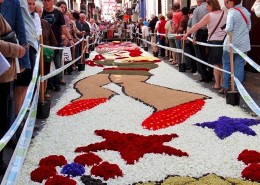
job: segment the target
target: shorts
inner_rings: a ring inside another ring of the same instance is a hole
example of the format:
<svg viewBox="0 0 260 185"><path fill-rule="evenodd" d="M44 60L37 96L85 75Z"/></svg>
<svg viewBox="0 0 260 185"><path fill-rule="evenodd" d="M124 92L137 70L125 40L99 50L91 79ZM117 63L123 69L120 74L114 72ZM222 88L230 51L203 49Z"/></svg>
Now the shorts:
<svg viewBox="0 0 260 185"><path fill-rule="evenodd" d="M208 47L209 50L208 63L213 65L222 64L222 63L223 47ZM223 41L208 41L209 44L222 45L223 45Z"/></svg>

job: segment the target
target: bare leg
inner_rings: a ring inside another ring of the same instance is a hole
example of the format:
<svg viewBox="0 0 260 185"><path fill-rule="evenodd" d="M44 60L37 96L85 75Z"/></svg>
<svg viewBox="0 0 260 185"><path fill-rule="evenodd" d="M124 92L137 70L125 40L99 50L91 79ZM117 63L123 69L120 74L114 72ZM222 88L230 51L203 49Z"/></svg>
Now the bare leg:
<svg viewBox="0 0 260 185"><path fill-rule="evenodd" d="M19 115L18 114L22 106L23 102L25 98L28 87L29 86L17 86L19 87L15 87L14 93L15 103L15 115Z"/></svg>

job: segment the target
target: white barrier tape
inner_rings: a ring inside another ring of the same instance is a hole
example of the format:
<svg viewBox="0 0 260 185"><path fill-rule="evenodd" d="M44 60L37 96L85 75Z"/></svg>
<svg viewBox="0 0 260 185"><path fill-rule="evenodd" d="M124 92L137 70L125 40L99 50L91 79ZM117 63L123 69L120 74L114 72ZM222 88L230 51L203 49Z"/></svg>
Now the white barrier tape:
<svg viewBox="0 0 260 185"><path fill-rule="evenodd" d="M40 85L40 78L39 76L37 83L36 91L33 100L30 112L25 124L22 132L17 145L12 156L5 174L1 183L1 185L12 185L16 184L23 164L27 153L32 136L35 124L36 117L37 113L37 109L39 93Z"/></svg>
<svg viewBox="0 0 260 185"><path fill-rule="evenodd" d="M39 44L45 48L55 49L54 50L56 49L58 50L62 50L65 48L63 47L58 47L50 46L41 44ZM83 41L83 38L81 39L75 43L73 43L75 44L68 47L71 48L75 46Z"/></svg>
<svg viewBox="0 0 260 185"><path fill-rule="evenodd" d="M212 44L201 42L196 41L195 43L199 45L211 47L224 47L224 45L218 45ZM189 37L188 36L188 40L192 42L193 42L193 39Z"/></svg>
<svg viewBox="0 0 260 185"><path fill-rule="evenodd" d="M244 53L241 51L236 47L232 44L230 44L231 48L232 46L234 50L246 61L259 72L260 72L260 66L256 63Z"/></svg>
<svg viewBox="0 0 260 185"><path fill-rule="evenodd" d="M13 136L21 123L26 113L32 99L34 91L34 88L36 83L37 77L39 70L40 52L40 50L38 50L37 54L34 68L33 72L33 76L28 88L23 104L19 112L17 117L9 129L0 141L0 151L2 150Z"/></svg>
<svg viewBox="0 0 260 185"><path fill-rule="evenodd" d="M48 79L60 73L73 64L80 59L81 59L82 55L80 56L76 59L61 67L53 71L53 72L46 75L41 78L42 83L43 82Z"/></svg>
<svg viewBox="0 0 260 185"><path fill-rule="evenodd" d="M63 66L58 69L54 70L53 72L46 75L41 78L41 82L45 81L45 80L50 78L58 74L70 66L77 61L82 58L82 57L85 53L84 51L83 53L76 59L75 59L69 63ZM85 51L88 46L87 44L84 49L82 50Z"/></svg>
<svg viewBox="0 0 260 185"><path fill-rule="evenodd" d="M256 115L260 117L260 108L258 106L248 93L243 86L240 81L236 78L234 78L237 88L240 94L246 103Z"/></svg>

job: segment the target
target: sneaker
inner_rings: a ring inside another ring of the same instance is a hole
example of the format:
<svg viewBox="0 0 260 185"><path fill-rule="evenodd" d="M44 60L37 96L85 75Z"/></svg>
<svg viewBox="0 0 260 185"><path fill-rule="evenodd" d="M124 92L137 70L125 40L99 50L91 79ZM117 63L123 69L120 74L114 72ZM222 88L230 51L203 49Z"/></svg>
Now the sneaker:
<svg viewBox="0 0 260 185"><path fill-rule="evenodd" d="M194 75L199 75L199 73L197 72L195 73L192 74Z"/></svg>

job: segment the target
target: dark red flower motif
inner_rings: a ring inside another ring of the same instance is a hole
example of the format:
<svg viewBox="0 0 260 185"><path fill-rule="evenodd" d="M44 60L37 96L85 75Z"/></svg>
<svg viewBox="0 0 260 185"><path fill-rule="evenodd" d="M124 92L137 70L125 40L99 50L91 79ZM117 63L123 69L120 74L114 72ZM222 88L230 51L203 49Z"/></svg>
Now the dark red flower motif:
<svg viewBox="0 0 260 185"><path fill-rule="evenodd" d="M93 67L94 66L96 66L95 62L92 60L87 60L86 59L85 64Z"/></svg>
<svg viewBox="0 0 260 185"><path fill-rule="evenodd" d="M98 165L93 167L91 170L91 175L103 177L104 179L105 180L109 180L107 179L113 178L113 179L120 176L123 176L122 170L120 169L118 165L114 164L111 164L107 162L102 162L102 163Z"/></svg>
<svg viewBox="0 0 260 185"><path fill-rule="evenodd" d="M128 51L130 56L132 57L136 57L141 56L142 52L141 50L137 49L131 50L127 49L123 51Z"/></svg>
<svg viewBox="0 0 260 185"><path fill-rule="evenodd" d="M243 161L245 164L256 163L260 163L260 153L256 151L252 150L245 150L243 151L239 154L238 159L239 161Z"/></svg>
<svg viewBox="0 0 260 185"><path fill-rule="evenodd" d="M60 166L60 167L66 164L67 164L67 162L64 156L60 155L59 156L57 155L51 155L47 157L41 159L39 163L39 166L51 166L53 167Z"/></svg>
<svg viewBox="0 0 260 185"><path fill-rule="evenodd" d="M169 127L183 122L188 118L202 109L202 108L205 103L205 101L201 99L200 99L198 100L197 100L186 103L170 108L160 111L154 113L143 121L142 126L147 129L152 130L156 130Z"/></svg>
<svg viewBox="0 0 260 185"><path fill-rule="evenodd" d="M105 140L101 142L93 144L83 147L78 147L74 152L95 152L103 150L107 150L118 151L122 158L129 164L134 164L147 153L164 154L179 156L188 156L188 154L172 147L163 145L164 142L168 142L175 138L179 136L177 134L163 135L154 135L146 136L130 133L121 133L112 131L104 130L96 130L95 132L97 136L102 136Z"/></svg>
<svg viewBox="0 0 260 185"><path fill-rule="evenodd" d="M44 180L56 175L57 173L57 172L55 168L56 167L50 166L42 166L36 169L31 172L31 180L37 182L41 183Z"/></svg>
<svg viewBox="0 0 260 185"><path fill-rule="evenodd" d="M57 112L57 115L62 116L68 116L76 114L81 112L87 110L91 109L102 103L104 103L109 99L107 98L97 98L95 99L87 99L79 100L72 102L61 109Z"/></svg>
<svg viewBox="0 0 260 185"><path fill-rule="evenodd" d="M74 162L80 164L84 166L86 165L88 166L92 166L100 163L103 160L100 157L92 153L86 153L88 154L84 154L77 156L74 160Z"/></svg>
<svg viewBox="0 0 260 185"><path fill-rule="evenodd" d="M104 60L105 58L103 55L99 54L97 56L96 54L93 60L93 61L98 60Z"/></svg>
<svg viewBox="0 0 260 185"><path fill-rule="evenodd" d="M56 175L50 178L46 181L45 185L75 185L77 184L75 180L74 182L74 180L69 178L70 177L59 176L61 175Z"/></svg>
<svg viewBox="0 0 260 185"><path fill-rule="evenodd" d="M245 168L242 172L242 177L243 177L250 180L255 181L260 181L260 164L258 163L259 164L255 163L253 163L251 164Z"/></svg>

